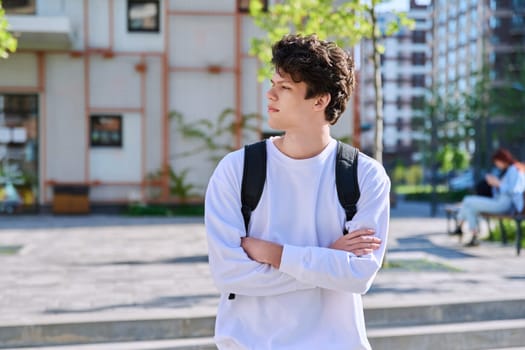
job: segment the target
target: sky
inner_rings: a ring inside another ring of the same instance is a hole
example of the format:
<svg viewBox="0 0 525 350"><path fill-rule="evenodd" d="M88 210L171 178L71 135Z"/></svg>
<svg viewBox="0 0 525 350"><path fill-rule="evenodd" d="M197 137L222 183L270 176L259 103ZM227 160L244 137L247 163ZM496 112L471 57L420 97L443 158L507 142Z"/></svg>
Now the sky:
<svg viewBox="0 0 525 350"><path fill-rule="evenodd" d="M407 11L409 7L409 0L391 0L385 4L380 6L380 9L385 11L389 10L402 11ZM417 0L416 2L418 3L425 4L429 4L431 0Z"/></svg>

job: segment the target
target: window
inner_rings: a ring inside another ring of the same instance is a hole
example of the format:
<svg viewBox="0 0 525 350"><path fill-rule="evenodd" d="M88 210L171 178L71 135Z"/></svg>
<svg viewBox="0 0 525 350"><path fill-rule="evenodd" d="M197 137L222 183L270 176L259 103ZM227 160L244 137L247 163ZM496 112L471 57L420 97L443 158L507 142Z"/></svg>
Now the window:
<svg viewBox="0 0 525 350"><path fill-rule="evenodd" d="M396 106L398 110L402 110L403 108L403 102L401 97L399 95L396 100Z"/></svg>
<svg viewBox="0 0 525 350"><path fill-rule="evenodd" d="M447 76L448 82L450 83L456 80L456 74L455 67L451 67L448 69Z"/></svg>
<svg viewBox="0 0 525 350"><path fill-rule="evenodd" d="M420 30L414 30L412 33L412 42L415 43L425 43L426 41L426 34L424 31Z"/></svg>
<svg viewBox="0 0 525 350"><path fill-rule="evenodd" d="M38 95L28 94L0 94L0 191L4 192L0 201L0 212L13 213L18 209L34 211L38 202L38 138Z"/></svg>
<svg viewBox="0 0 525 350"><path fill-rule="evenodd" d="M128 21L128 31L133 32L159 32L160 26L160 9L159 0L128 0L128 9L127 13Z"/></svg>
<svg viewBox="0 0 525 350"><path fill-rule="evenodd" d="M425 100L424 96L413 96L411 100L411 108L414 110L421 110L424 108Z"/></svg>
<svg viewBox="0 0 525 350"><path fill-rule="evenodd" d="M398 132L401 132L403 130L404 122L402 117L398 117L396 121L396 128Z"/></svg>
<svg viewBox="0 0 525 350"><path fill-rule="evenodd" d="M456 51L449 51L448 55L448 59L447 61L448 65L456 65L457 60L456 59Z"/></svg>
<svg viewBox="0 0 525 350"><path fill-rule="evenodd" d="M249 6L250 0L237 0L239 13L240 12L244 13L248 13L249 11ZM262 4L263 7L263 11L267 11L268 7L268 0L260 0Z"/></svg>
<svg viewBox="0 0 525 350"><path fill-rule="evenodd" d="M425 75L421 74L416 74L412 75L412 87L425 87Z"/></svg>
<svg viewBox="0 0 525 350"><path fill-rule="evenodd" d="M425 53L423 52L415 52L413 53L412 54L412 65L418 66L425 65L425 59L426 61Z"/></svg>
<svg viewBox="0 0 525 350"><path fill-rule="evenodd" d="M455 34L457 29L457 22L455 18L450 20L449 19L448 26L448 32L450 33Z"/></svg>
<svg viewBox="0 0 525 350"><path fill-rule="evenodd" d="M1 0L2 6L6 10L6 14L36 14L35 7L35 0Z"/></svg>
<svg viewBox="0 0 525 350"><path fill-rule="evenodd" d="M467 35L465 31L460 31L459 33L459 37L458 44L459 46L463 46L467 44ZM466 27L461 27L464 28Z"/></svg>
<svg viewBox="0 0 525 350"><path fill-rule="evenodd" d="M525 1L523 0L513 0L512 3L512 5L515 11L520 10L522 11L525 10Z"/></svg>
<svg viewBox="0 0 525 350"><path fill-rule="evenodd" d="M122 136L122 116L118 115L92 115L90 119L90 143L92 147L122 147L123 143Z"/></svg>

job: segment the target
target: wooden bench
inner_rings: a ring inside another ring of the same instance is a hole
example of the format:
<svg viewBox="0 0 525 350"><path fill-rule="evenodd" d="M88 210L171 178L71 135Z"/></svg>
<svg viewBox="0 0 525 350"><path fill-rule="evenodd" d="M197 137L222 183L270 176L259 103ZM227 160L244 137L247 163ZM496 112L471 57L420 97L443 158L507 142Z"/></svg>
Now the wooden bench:
<svg viewBox="0 0 525 350"><path fill-rule="evenodd" d="M507 245L507 234L502 220L515 220L517 230L516 235L516 253L519 257L521 249L521 242L523 235L521 224L525 219L525 205L523 209L520 213L502 213L498 214L488 213L480 213L480 216L486 220L489 228L489 239L493 241L494 235L492 228L491 230L490 220L494 219L498 220L501 232L502 243ZM445 211L447 219L447 233L452 234L458 225L458 220L457 216L461 203L457 203L445 206ZM525 201L525 191L523 194Z"/></svg>
<svg viewBox="0 0 525 350"><path fill-rule="evenodd" d="M447 233L449 234L453 234L458 225L458 219L457 217L459 209L460 209L461 203L457 203L453 204L450 204L445 206L444 208L447 220Z"/></svg>
<svg viewBox="0 0 525 350"><path fill-rule="evenodd" d="M489 229L490 238L492 241L493 233L490 224L490 219L495 219L499 221L502 243L507 245L507 234L505 228L503 224L503 220L514 220L516 224L516 252L519 257L521 249L521 241L523 236L522 231L521 223L525 220L525 211L519 213L507 214L503 214L481 213L480 215L487 220L488 225Z"/></svg>

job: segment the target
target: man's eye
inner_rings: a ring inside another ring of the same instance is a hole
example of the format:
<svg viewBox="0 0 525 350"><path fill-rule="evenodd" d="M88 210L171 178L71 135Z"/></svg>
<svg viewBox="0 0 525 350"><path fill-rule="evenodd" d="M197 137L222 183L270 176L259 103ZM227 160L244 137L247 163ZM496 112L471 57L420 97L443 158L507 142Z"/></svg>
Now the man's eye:
<svg viewBox="0 0 525 350"><path fill-rule="evenodd" d="M287 86L282 86L282 90L283 89L289 90L291 88Z"/></svg>

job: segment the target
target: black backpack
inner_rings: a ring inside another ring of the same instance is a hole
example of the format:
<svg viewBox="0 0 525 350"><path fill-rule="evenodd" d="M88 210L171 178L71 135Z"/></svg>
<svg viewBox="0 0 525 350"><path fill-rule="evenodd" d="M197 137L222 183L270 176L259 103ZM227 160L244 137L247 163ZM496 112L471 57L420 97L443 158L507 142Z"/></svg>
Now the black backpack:
<svg viewBox="0 0 525 350"><path fill-rule="evenodd" d="M266 178L266 142L265 140L245 146L244 164L241 193L241 210L244 220L246 233L248 236L248 227L252 211L256 208L262 194ZM339 141L338 140L336 164L335 168L337 193L340 202L345 211L347 221L351 221L357 210L356 205L360 195L357 172L358 149Z"/></svg>
<svg viewBox="0 0 525 350"><path fill-rule="evenodd" d="M246 234L248 237L248 229L251 213L257 206L263 191L266 178L266 166L267 162L266 141L265 140L245 146L244 163L241 193L241 211L244 219ZM346 220L351 221L357 211L356 205L360 196L360 192L358 184L357 165L359 150L345 143L338 141L335 168L337 193L340 202L346 213ZM231 300L235 299L235 294L231 292L227 298ZM348 234L345 227L343 234Z"/></svg>

